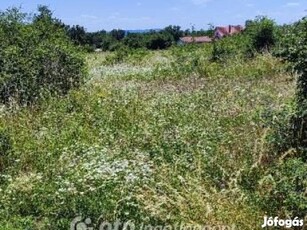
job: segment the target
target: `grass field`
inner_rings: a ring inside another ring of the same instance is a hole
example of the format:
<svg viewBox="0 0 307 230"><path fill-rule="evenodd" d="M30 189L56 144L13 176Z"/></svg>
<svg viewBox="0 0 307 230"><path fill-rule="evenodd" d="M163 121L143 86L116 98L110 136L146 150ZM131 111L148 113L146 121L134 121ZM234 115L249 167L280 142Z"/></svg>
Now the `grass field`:
<svg viewBox="0 0 307 230"><path fill-rule="evenodd" d="M73 91L65 98L49 99L39 107L21 108L13 112L6 108L2 109L0 115L0 135L8 137L8 157L0 156L0 168L7 164L0 179L0 229L67 229L71 220L79 215L96 219L101 215L111 221L116 219L133 220L137 223L165 224L178 222L204 225L235 224L238 229L259 229L266 214L261 194L270 189L259 181L266 171L272 157L277 155L271 143L275 125L288 119L292 113L295 93L295 76L287 72L285 66L277 59L268 54L262 54L248 60L239 55L228 58L221 62L211 62L209 56L212 47L206 46L175 47L165 51L136 51L132 53L103 53L89 54L87 58L90 74L86 84L80 89Z"/></svg>

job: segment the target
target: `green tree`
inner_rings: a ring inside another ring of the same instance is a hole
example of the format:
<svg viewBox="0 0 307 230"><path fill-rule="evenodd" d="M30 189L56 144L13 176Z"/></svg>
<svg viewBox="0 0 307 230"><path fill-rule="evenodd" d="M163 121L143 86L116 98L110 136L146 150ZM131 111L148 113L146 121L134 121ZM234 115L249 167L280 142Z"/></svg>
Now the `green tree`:
<svg viewBox="0 0 307 230"><path fill-rule="evenodd" d="M146 36L146 42L145 40L146 46L147 48L152 50L165 49L171 46L172 44L172 38L170 35L163 33L154 33Z"/></svg>
<svg viewBox="0 0 307 230"><path fill-rule="evenodd" d="M111 36L115 39L119 41L123 39L125 36L125 31L120 29L113 29L110 33Z"/></svg>
<svg viewBox="0 0 307 230"><path fill-rule="evenodd" d="M281 41L280 49L278 55L282 57L293 64L294 69L299 75L297 83L297 110L296 115L293 119L291 126L293 130L293 143L294 147L301 151L304 160L307 160L307 121L307 58L307 18L304 18L290 27L284 27L284 35Z"/></svg>
<svg viewBox="0 0 307 230"><path fill-rule="evenodd" d="M183 35L183 31L182 31L180 26L174 26L171 25L165 28L164 29L165 32L169 34L173 37L174 41L178 41L180 37L184 36Z"/></svg>
<svg viewBox="0 0 307 230"><path fill-rule="evenodd" d="M135 49L136 49L140 48L145 47L144 37L145 36L141 34L131 33L132 34L128 34L123 41L124 41L124 44L130 48Z"/></svg>
<svg viewBox="0 0 307 230"><path fill-rule="evenodd" d="M103 39L106 35L106 31L105 30L101 30L101 31L89 33L90 32L86 33L87 40L87 44L95 48L102 48L102 45Z"/></svg>
<svg viewBox="0 0 307 230"><path fill-rule="evenodd" d="M73 45L67 36L64 28L59 24L59 20L53 18L51 12L48 8L39 6L39 14L35 15L31 21L26 22L27 15L20 12L20 10L15 8L0 13L0 102L7 103L12 100L24 104L33 103L47 94L57 94L61 95L66 94L72 87L77 87L81 84L86 72L84 61L81 54Z"/></svg>
<svg viewBox="0 0 307 230"><path fill-rule="evenodd" d="M76 25L72 27L68 30L68 33L69 37L73 40L75 44L79 45L83 45L87 44L87 35L84 27L77 25Z"/></svg>
<svg viewBox="0 0 307 230"><path fill-rule="evenodd" d="M258 16L255 20L252 21L250 20L246 22L246 32L249 36L251 40L251 43L254 49L259 52L260 51L269 50L276 42L276 25L274 21L266 17L262 16Z"/></svg>

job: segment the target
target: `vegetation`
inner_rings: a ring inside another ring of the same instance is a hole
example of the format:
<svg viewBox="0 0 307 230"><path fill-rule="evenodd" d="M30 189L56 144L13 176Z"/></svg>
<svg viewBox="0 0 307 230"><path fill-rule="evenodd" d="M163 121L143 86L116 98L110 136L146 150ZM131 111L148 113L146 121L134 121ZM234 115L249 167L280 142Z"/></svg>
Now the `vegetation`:
<svg viewBox="0 0 307 230"><path fill-rule="evenodd" d="M176 26L172 25L168 26L161 30L151 30L147 32L133 32L126 31L119 29L114 29L109 32L103 30L95 32L86 32L85 28L81 26L77 25L71 27L67 25L61 25L66 28L66 32L68 36L72 39L75 44L85 47L87 51L93 51L96 49L101 49L104 51L114 51L120 49L124 47L129 49L133 49L140 48L152 50L160 50L168 48L178 42L180 37L185 36L199 36L203 35L212 36L213 34L213 30L211 26L208 31L203 31L205 30L195 31L192 27L192 30L187 30L183 31L180 26Z"/></svg>
<svg viewBox="0 0 307 230"><path fill-rule="evenodd" d="M29 22L27 19L27 14L20 13L18 9L14 8L0 14L0 20L0 55L1 59L0 78L0 102L7 103L14 101L23 104L31 103L49 94L66 94L71 89L81 85L85 72L85 67L84 62L80 54L70 41L56 19L53 19L50 11L44 7L39 7L39 14L34 16Z"/></svg>
<svg viewBox="0 0 307 230"><path fill-rule="evenodd" d="M121 31L112 31L112 39L117 40L115 52L88 53L84 64L79 46L87 46L87 35L80 26L70 28L72 43L67 36L68 28L52 16L47 8L41 7L38 15L27 22L25 15L15 9L2 13L0 17L0 39L4 43L0 55L1 69L0 73L1 87L6 92L0 112L0 229L68 229L75 216L90 217L94 225L99 223L99 216L112 222L119 218L123 221L132 220L138 225L142 223L163 225L180 223L209 225L234 224L240 229L260 229L264 215L277 216L286 219L297 217L304 218L307 210L306 190L307 182L305 142L305 109L306 49L301 49L302 45L306 46L306 19L288 27L280 28L267 18L257 18L249 23L247 30L239 35L223 39L212 44L177 46L171 42L181 34L179 27L168 27L168 34L163 32L141 35L123 36ZM91 38L98 42L104 35L110 39L110 34L100 31ZM7 98L12 98L29 106L7 105ZM167 50L152 51L151 48L163 49L158 41L168 39ZM288 31L288 35L283 38L278 36L280 30ZM144 41L135 38L144 36ZM90 70L87 76L85 65Z"/></svg>
<svg viewBox="0 0 307 230"><path fill-rule="evenodd" d="M253 21L251 20L246 22L246 33L248 33L250 38L251 46L257 51L268 51L275 43L277 38L276 37L276 33L277 27L274 21L266 17L261 16L263 17L258 17Z"/></svg>

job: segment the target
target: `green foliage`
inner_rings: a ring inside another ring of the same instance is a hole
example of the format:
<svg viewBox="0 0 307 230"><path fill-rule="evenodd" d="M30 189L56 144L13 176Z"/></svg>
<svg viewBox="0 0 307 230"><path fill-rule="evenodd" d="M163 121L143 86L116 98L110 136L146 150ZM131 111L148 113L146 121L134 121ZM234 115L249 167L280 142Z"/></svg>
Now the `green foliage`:
<svg viewBox="0 0 307 230"><path fill-rule="evenodd" d="M271 168L266 176L261 180L259 184L264 208L273 215L274 214L278 216L289 216L293 218L297 216L304 219L307 208L307 198L305 192L307 184L307 173L306 169L307 165L305 162L300 159L287 159L276 166Z"/></svg>
<svg viewBox="0 0 307 230"><path fill-rule="evenodd" d="M73 40L75 44L80 45L85 45L87 42L87 37L86 32L84 28L84 27L77 25L70 28L69 28L68 32L68 36ZM95 43L95 41L92 42Z"/></svg>
<svg viewBox="0 0 307 230"><path fill-rule="evenodd" d="M12 151L13 147L13 143L8 131L5 129L0 128L0 174L3 173L4 170L8 168L9 164L8 162L10 162L9 155ZM3 178L0 177L0 183L1 183Z"/></svg>
<svg viewBox="0 0 307 230"><path fill-rule="evenodd" d="M246 32L249 36L251 40L252 47L257 51L265 51L270 50L270 49L276 42L276 25L274 21L266 17L260 16L255 19L255 20L251 21L247 21L246 26Z"/></svg>
<svg viewBox="0 0 307 230"><path fill-rule="evenodd" d="M129 51L130 50L125 47L120 48L122 49L116 49L112 54L107 56L106 58L106 62L104 63L109 64L117 64L123 62L125 58L127 58Z"/></svg>
<svg viewBox="0 0 307 230"><path fill-rule="evenodd" d="M122 40L125 36L125 31L120 29L113 29L110 33L110 34L114 39L118 41Z"/></svg>
<svg viewBox="0 0 307 230"><path fill-rule="evenodd" d="M52 18L50 11L45 8L40 8L40 13L34 17L32 22L25 23L26 14L21 13L16 9L12 9L1 13L0 18L0 60L1 64L0 73L0 99L2 103L7 103L13 100L19 103L24 104L32 103L50 93L62 95L67 93L72 88L78 87L81 84L85 74L85 68L82 57L66 36L64 30L57 19Z"/></svg>
<svg viewBox="0 0 307 230"><path fill-rule="evenodd" d="M183 31L182 31L180 26L174 26L170 25L170 26L164 28L164 32L170 34L172 36L173 40L177 42L179 39L179 38L183 36Z"/></svg>
<svg viewBox="0 0 307 230"><path fill-rule="evenodd" d="M146 47L151 50L158 50L165 49L171 46L172 44L172 38L169 34L163 33L155 33L151 35L147 37L147 38L145 41Z"/></svg>
<svg viewBox="0 0 307 230"><path fill-rule="evenodd" d="M307 98L307 76L307 63L306 59L307 53L307 18L303 18L303 19L296 23L286 30L286 32L283 38L281 47L278 54L285 59L293 64L294 69L299 73L298 86L298 100L301 106L303 106L304 102Z"/></svg>
<svg viewBox="0 0 307 230"><path fill-rule="evenodd" d="M130 49L143 49L156 50L167 49L178 41L180 37L185 36L191 35L196 36L204 36L202 35L213 36L213 30L212 26L208 31L203 30L197 31L194 30L191 32L188 30L185 32L181 30L180 26L170 25L161 30L152 30L148 32L140 33L135 33L122 30L118 29L114 29L109 32L104 31L104 30L92 33L86 33L82 27L77 25L70 28L69 25L66 29L69 36L77 45L81 45L86 47L90 51L89 47L93 47L92 50L98 48L102 48L103 51L114 51L124 46Z"/></svg>
<svg viewBox="0 0 307 230"><path fill-rule="evenodd" d="M303 17L303 19L296 23L291 26L286 27L284 30L285 33L278 50L276 54L292 64L294 70L298 73L297 90L297 102L296 113L291 121L291 125L293 128L293 142L292 146L300 151L302 156L305 161L307 160L306 150L307 146L306 142L307 138L306 116L307 106L307 62L306 58L307 54L307 19Z"/></svg>
<svg viewBox="0 0 307 230"><path fill-rule="evenodd" d="M257 166L245 173L242 181L243 187L252 189L257 191L254 198L270 215L289 217L293 218L297 216L303 219L307 209L306 191L307 181L306 162L307 158L306 151L307 128L306 123L306 100L307 96L306 77L306 49L304 49L307 43L307 27L306 18L290 26L284 26L279 29L279 33L283 32L283 37L280 38L274 52L275 54L292 63L292 67L299 75L298 80L297 97L292 99L290 103L278 111L267 110L262 116L265 121L263 125L273 130L265 137L270 146L271 151L261 157ZM253 43L255 48L262 47L258 44L265 44L266 39L272 45L277 42L264 37L272 37L274 30L273 24L263 17L258 23L263 24L261 27L265 28L266 26L270 29L262 31L264 36L254 36L254 42L259 38L259 43ZM249 22L247 27L253 28L255 22ZM248 29L249 34L251 29ZM247 182L252 181L252 184Z"/></svg>
<svg viewBox="0 0 307 230"><path fill-rule="evenodd" d="M118 41L117 41L108 34L104 34L101 38L101 42L100 46L103 51L111 51L112 49L112 51L116 50L114 48L117 43L118 45Z"/></svg>
<svg viewBox="0 0 307 230"><path fill-rule="evenodd" d="M102 48L103 43L103 39L106 35L106 31L104 30L101 31L89 33L85 34L87 35L87 45L93 47L94 49L98 48Z"/></svg>
<svg viewBox="0 0 307 230"><path fill-rule="evenodd" d="M245 34L240 34L232 36L223 38L224 39L218 40L213 42L213 46L211 56L211 61L221 62L225 62L226 61L231 57L236 56L240 58L245 58L248 50L250 46L250 41L247 35ZM252 57L256 57L253 54Z"/></svg>
<svg viewBox="0 0 307 230"><path fill-rule="evenodd" d="M12 149L12 142L10 137L7 132L7 131L0 129L0 157L7 156L8 154Z"/></svg>
<svg viewBox="0 0 307 230"><path fill-rule="evenodd" d="M292 148L295 141L294 136L295 131L295 127L292 125L294 117L295 117L296 109L295 103L292 102L287 104L279 111L274 111L270 110L264 111L261 115L263 122L264 126L269 127L273 129L273 131L267 135L266 140L271 144L275 154L271 154L270 158L278 158L281 154L286 152Z"/></svg>
<svg viewBox="0 0 307 230"><path fill-rule="evenodd" d="M124 39L124 43L126 46L131 48L132 49L136 49L140 48L145 47L145 45L144 36L140 34L136 34L130 33L132 34L128 34L126 38Z"/></svg>
<svg viewBox="0 0 307 230"><path fill-rule="evenodd" d="M146 48L150 50L158 50L165 49L169 47L173 44L173 37L170 33L166 32L150 32L152 33L142 34L133 34L133 33L126 35L128 36L124 39L124 43L128 48L135 49L142 48Z"/></svg>
<svg viewBox="0 0 307 230"><path fill-rule="evenodd" d="M246 51L251 47L248 33L225 38L212 45L170 46L181 29L177 27L168 27L163 31L140 34L130 34L119 41L107 33L87 34L87 46L97 48L99 43L103 50L111 50L115 52L98 52L87 56L91 78L82 87L65 90L66 97L48 97L36 106L12 110L6 107L0 109L0 152L0 166L1 170L0 181L0 229L67 229L75 216L91 217L94 222L102 215L107 220L132 220L137 223L154 224L197 223L215 225L222 223L236 224L238 229L252 229L262 224L262 218L268 211L273 214L286 216L299 215L306 212L306 198L303 190L306 186L306 163L300 152L286 150L282 142L289 138L287 125L296 111L292 102L295 94L295 85L281 60L268 53L256 53L246 59ZM17 78L24 90L37 90L33 83L44 82L42 86L55 92L63 92L62 80L52 80L78 73L84 68L81 57L67 37L63 37L65 30L59 21L52 18L48 9L42 8L43 14L29 21L17 11L1 15L0 37L4 43L0 58L7 57L1 64L10 75L0 75L2 83L14 76L24 76ZM39 72L41 81L23 80L25 75L31 79ZM9 33L15 42L3 39ZM148 49L168 49L153 51ZM11 61L14 68L9 69Z"/></svg>
<svg viewBox="0 0 307 230"><path fill-rule="evenodd" d="M259 146L265 129L259 121L258 113L271 106L280 107L285 99L291 97L292 84L283 82L284 77L279 60L267 54L246 60L240 55L231 56L224 62L210 62L211 44L174 47L161 51L151 51L144 49L88 54L92 79L81 88L70 91L67 96L60 99L50 97L38 107L21 109L13 113L5 112L0 118L5 130L9 130L13 151L9 153L10 167L4 172L0 186L0 223L4 225L10 220L13 229L24 229L26 225L33 229L67 229L71 220L80 215L96 220L100 215L111 221L117 218L152 224L157 223L185 223L228 224L236 223L240 229L250 229L261 221L258 217L263 215L262 206L247 199L252 190L243 189L237 184L243 167L247 171L253 166L261 153ZM250 188L258 187L251 182Z"/></svg>
<svg viewBox="0 0 307 230"><path fill-rule="evenodd" d="M225 46L224 46L220 43L217 44L215 41L213 44L212 55L211 60L214 61L218 61L220 62L226 59L230 53L229 49L226 49Z"/></svg>

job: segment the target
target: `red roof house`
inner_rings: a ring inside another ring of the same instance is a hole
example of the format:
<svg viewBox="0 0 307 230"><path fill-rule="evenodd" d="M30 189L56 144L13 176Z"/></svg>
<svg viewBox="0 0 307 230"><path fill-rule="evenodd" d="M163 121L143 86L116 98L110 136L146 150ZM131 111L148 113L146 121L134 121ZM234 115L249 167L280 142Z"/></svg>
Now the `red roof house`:
<svg viewBox="0 0 307 230"><path fill-rule="evenodd" d="M230 26L220 27L216 27L214 34L214 38L220 39L221 38L225 37L226 36L231 36L242 32L245 29L240 25L235 26L231 25L228 25Z"/></svg>
<svg viewBox="0 0 307 230"><path fill-rule="evenodd" d="M187 36L185 37L181 37L179 41L179 43L183 44L200 43L208 43L212 42L212 39L210 37L206 36L193 37L191 36Z"/></svg>

